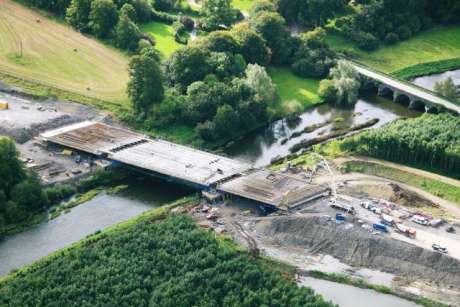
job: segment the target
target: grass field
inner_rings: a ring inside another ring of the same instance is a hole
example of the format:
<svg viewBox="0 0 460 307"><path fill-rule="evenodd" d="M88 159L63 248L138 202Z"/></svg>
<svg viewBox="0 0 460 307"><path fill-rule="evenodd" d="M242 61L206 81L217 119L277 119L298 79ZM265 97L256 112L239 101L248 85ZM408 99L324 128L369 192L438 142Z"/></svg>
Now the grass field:
<svg viewBox="0 0 460 307"><path fill-rule="evenodd" d="M336 35L329 35L327 38L328 43L334 48L338 49L349 48L354 49L359 60L372 67L388 73L394 72L398 70L422 63L438 61L460 57L460 26L454 26L450 27L439 27L424 32L411 39L392 46L386 46L372 52L366 52L355 48L352 44L341 37Z"/></svg>
<svg viewBox="0 0 460 307"><path fill-rule="evenodd" d="M233 7L238 9L242 11L249 12L250 8L251 10L252 5L254 2L254 0L232 0L232 5Z"/></svg>
<svg viewBox="0 0 460 307"><path fill-rule="evenodd" d="M162 54L166 59L176 50L183 46L175 41L174 36L174 31L171 25L169 25L160 22L152 21L141 26L140 28L142 32L150 33L154 38L156 42L156 47Z"/></svg>
<svg viewBox="0 0 460 307"><path fill-rule="evenodd" d="M460 206L460 189L457 187L440 181L406 172L398 169L373 163L357 161L345 162L344 168L349 171L357 172L381 177L397 181L419 188L439 197L455 203Z"/></svg>
<svg viewBox="0 0 460 307"><path fill-rule="evenodd" d="M273 83L277 86L278 92L281 99L281 108L286 103L295 100L299 101L306 108L321 101L320 97L317 95L320 80L312 79L307 79L301 78L293 74L293 73L289 68L269 67L268 72L272 79Z"/></svg>
<svg viewBox="0 0 460 307"><path fill-rule="evenodd" d="M124 104L128 101L125 91L128 78L127 68L128 58L115 50L104 45L73 30L69 27L51 20L10 0L0 0L0 73L13 75L17 80L25 79L25 83L40 83L42 87L55 87L61 90L102 100ZM7 82L16 79L11 77Z"/></svg>

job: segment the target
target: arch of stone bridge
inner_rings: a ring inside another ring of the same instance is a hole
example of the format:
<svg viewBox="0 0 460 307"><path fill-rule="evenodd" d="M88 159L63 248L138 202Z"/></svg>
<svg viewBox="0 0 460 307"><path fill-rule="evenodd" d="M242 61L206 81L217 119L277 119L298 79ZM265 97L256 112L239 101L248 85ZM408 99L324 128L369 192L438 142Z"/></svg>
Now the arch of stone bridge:
<svg viewBox="0 0 460 307"><path fill-rule="evenodd" d="M416 99L415 99L411 101L409 105L409 109L417 110L418 111L425 112L426 110L426 106L424 102L420 100Z"/></svg>
<svg viewBox="0 0 460 307"><path fill-rule="evenodd" d="M378 90L378 95L386 98L393 99L394 97L394 90L391 88L384 85L381 85Z"/></svg>
<svg viewBox="0 0 460 307"><path fill-rule="evenodd" d="M403 93L397 93L395 92L394 102L407 106L409 106L411 102L411 98L407 95Z"/></svg>

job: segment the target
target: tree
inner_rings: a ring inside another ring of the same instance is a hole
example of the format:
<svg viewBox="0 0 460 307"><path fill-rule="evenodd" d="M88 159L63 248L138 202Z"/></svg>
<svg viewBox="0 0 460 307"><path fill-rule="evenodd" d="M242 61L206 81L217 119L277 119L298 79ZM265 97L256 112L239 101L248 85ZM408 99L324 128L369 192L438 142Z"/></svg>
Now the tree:
<svg viewBox="0 0 460 307"><path fill-rule="evenodd" d="M147 22L147 21L151 20L152 14L152 6L149 0L131 0L131 4L132 4L136 11L136 15L137 19L136 22L141 23Z"/></svg>
<svg viewBox="0 0 460 307"><path fill-rule="evenodd" d="M167 75L171 85L178 87L181 92L185 91L186 87L196 81L204 80L202 79L210 73L210 65L208 59L210 52L204 48L199 48L201 47L193 45L188 47L179 49L172 55L167 64Z"/></svg>
<svg viewBox="0 0 460 307"><path fill-rule="evenodd" d="M323 78L327 76L330 69L334 64L335 53L331 50L325 42L325 31L321 28L317 28L314 30L303 34L298 37L298 46L294 54L292 66L294 72L302 77Z"/></svg>
<svg viewBox="0 0 460 307"><path fill-rule="evenodd" d="M252 4L249 15L251 16L255 16L258 13L262 11L277 12L277 7L274 2L273 2L269 0L257 0Z"/></svg>
<svg viewBox="0 0 460 307"><path fill-rule="evenodd" d="M270 51L261 35L259 34L250 27L248 23L239 23L232 28L232 33L235 38L240 46L241 53L244 57L247 63L257 64L265 66L269 64L270 60Z"/></svg>
<svg viewBox="0 0 460 307"><path fill-rule="evenodd" d="M78 30L83 32L87 32L90 30L89 25L89 17L91 10L91 4L92 0L72 0L69 7L67 8L66 15L66 21L73 27Z"/></svg>
<svg viewBox="0 0 460 307"><path fill-rule="evenodd" d="M228 27L236 20L236 14L231 5L231 0L204 0L201 11L204 17L203 22L203 27L209 31L218 29L222 25Z"/></svg>
<svg viewBox="0 0 460 307"><path fill-rule="evenodd" d="M330 74L336 93L336 102L343 104L352 104L356 102L359 92L361 86L360 77L358 73L354 67L349 63L345 60L338 60L336 67L332 68Z"/></svg>
<svg viewBox="0 0 460 307"><path fill-rule="evenodd" d="M264 67L260 66L257 64L248 64L245 73L246 77L245 81L248 86L254 91L256 99L261 100L265 102L269 105L271 105L277 100L276 90L275 86L274 86L270 77L267 73Z"/></svg>
<svg viewBox="0 0 460 307"><path fill-rule="evenodd" d="M14 141L12 139L5 137L0 137L0 184L1 190L3 190L8 200L11 191L14 186L22 181L26 178L26 173L21 163L18 158L18 153L16 149Z"/></svg>
<svg viewBox="0 0 460 307"><path fill-rule="evenodd" d="M234 134L238 130L239 122L239 115L230 105L226 104L219 107L213 120L215 127L216 132L221 136L228 136Z"/></svg>
<svg viewBox="0 0 460 307"><path fill-rule="evenodd" d="M140 31L136 24L133 23L127 15L124 14L120 16L115 32L115 38L117 46L123 49L129 50L130 51L134 51L138 48L141 35Z"/></svg>
<svg viewBox="0 0 460 307"><path fill-rule="evenodd" d="M264 38L268 46L271 50L271 59L274 64L284 64L289 62L289 58L292 53L292 49L290 43L290 38L291 36L283 18L283 17L276 13L262 11L251 18L250 21L251 26Z"/></svg>
<svg viewBox="0 0 460 307"><path fill-rule="evenodd" d="M325 79L320 82L320 84L318 92L319 96L326 102L334 102L337 100L337 96L336 89L332 80L328 79Z"/></svg>
<svg viewBox="0 0 460 307"><path fill-rule="evenodd" d="M29 209L28 211L36 210L41 208L45 206L47 202L46 196L42 189L40 182L36 176L31 175L28 179L21 182L14 187L11 193L11 200L19 206L19 207Z"/></svg>
<svg viewBox="0 0 460 307"><path fill-rule="evenodd" d="M444 96L451 99L456 99L458 96L458 91L457 87L454 83L452 78L448 76L448 78L436 82L434 86L434 90L435 92Z"/></svg>
<svg viewBox="0 0 460 307"><path fill-rule="evenodd" d="M90 21L89 24L93 34L100 38L105 38L109 36L117 23L118 19L118 13L116 5L114 4L112 0L94 0L91 4L91 10L89 18Z"/></svg>
<svg viewBox="0 0 460 307"><path fill-rule="evenodd" d="M213 31L202 41L207 49L214 52L225 52L235 54L240 52L240 46L234 37L232 32L226 31Z"/></svg>
<svg viewBox="0 0 460 307"><path fill-rule="evenodd" d="M133 57L130 62L129 67L130 81L129 81L127 90L133 104L135 111L140 114L143 115L147 114L150 110L153 104L161 102L164 97L164 89L163 84L164 78L160 66L157 53L150 50L146 50L140 55Z"/></svg>
<svg viewBox="0 0 460 307"><path fill-rule="evenodd" d="M121 8L119 14L120 18L122 16L127 16L132 22L136 22L137 20L137 14L135 9L133 5L129 3L125 3Z"/></svg>

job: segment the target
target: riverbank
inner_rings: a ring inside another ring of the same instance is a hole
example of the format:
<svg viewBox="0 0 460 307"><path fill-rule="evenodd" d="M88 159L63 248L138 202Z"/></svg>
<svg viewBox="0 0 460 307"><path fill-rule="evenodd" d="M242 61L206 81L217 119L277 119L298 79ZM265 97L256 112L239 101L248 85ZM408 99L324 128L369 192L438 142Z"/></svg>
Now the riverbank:
<svg viewBox="0 0 460 307"><path fill-rule="evenodd" d="M133 180L129 190L124 190L114 194L108 194L105 189L92 199L85 202L75 207L69 212L48 220L20 233L3 238L0 242L0 276L28 265L61 249L77 244L87 236L95 232L100 232L115 225L137 217L142 218L144 213L174 202L179 199L190 198L190 190L156 180L138 180Z"/></svg>
<svg viewBox="0 0 460 307"><path fill-rule="evenodd" d="M327 273L320 271L314 270L309 271L300 271L298 275L312 277L316 279L320 279L339 283L363 289L370 289L383 294L389 294L415 303L422 306L429 307L448 307L448 305L437 302L423 297L417 296L407 292L397 291L386 286L371 284L362 279L358 279L350 277L349 275L337 273Z"/></svg>

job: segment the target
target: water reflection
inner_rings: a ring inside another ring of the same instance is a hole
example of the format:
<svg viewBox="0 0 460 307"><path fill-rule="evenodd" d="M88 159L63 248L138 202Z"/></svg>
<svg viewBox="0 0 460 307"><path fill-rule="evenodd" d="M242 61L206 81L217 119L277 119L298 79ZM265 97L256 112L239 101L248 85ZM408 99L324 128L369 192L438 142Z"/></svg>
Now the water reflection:
<svg viewBox="0 0 460 307"><path fill-rule="evenodd" d="M304 113L295 121L291 122L285 119L277 121L266 127L250 134L226 148L225 152L232 157L239 158L245 161L253 163L257 166L263 166L268 165L273 158L284 156L289 154L289 148L303 140L307 140L328 133L355 125L364 123L373 118L378 118L379 122L373 127L379 127L400 117L415 117L421 114L419 112L408 109L404 106L383 98L374 96L359 99L357 103L351 107L333 107L327 104L323 104L308 110ZM311 132L302 134L301 136L287 140L285 139L299 132L312 125L325 123L327 120L328 124Z"/></svg>

